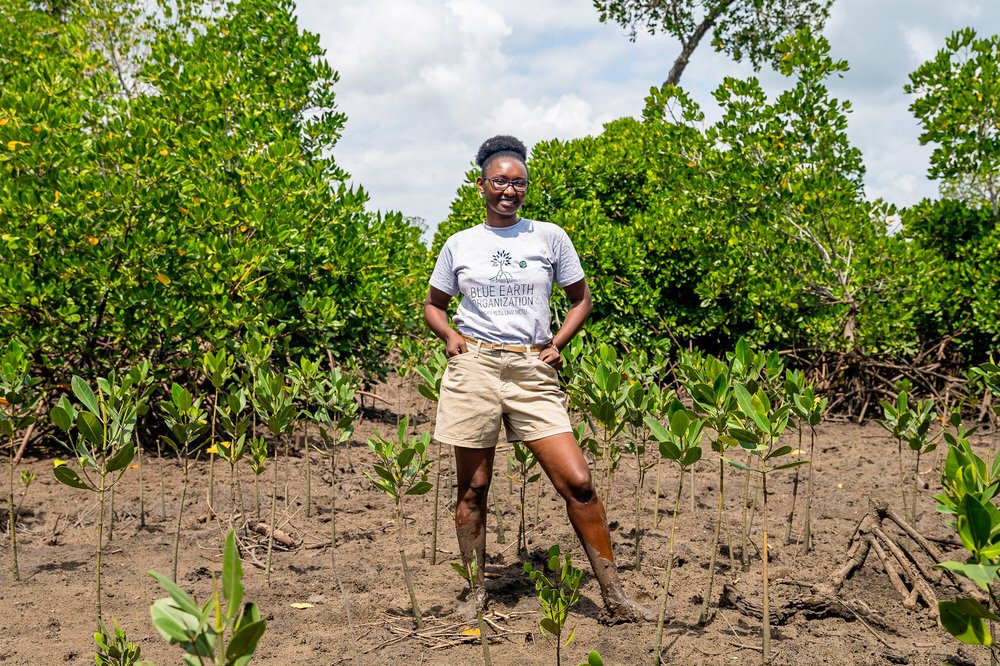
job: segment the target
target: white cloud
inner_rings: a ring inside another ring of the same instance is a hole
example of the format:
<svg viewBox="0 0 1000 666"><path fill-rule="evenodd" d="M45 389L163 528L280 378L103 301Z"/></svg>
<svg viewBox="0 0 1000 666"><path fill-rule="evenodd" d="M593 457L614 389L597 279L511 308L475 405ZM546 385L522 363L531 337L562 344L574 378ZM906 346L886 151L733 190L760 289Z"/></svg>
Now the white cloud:
<svg viewBox="0 0 1000 666"><path fill-rule="evenodd" d="M906 26L902 28L905 41L913 57L914 62L918 65L934 57L937 52L943 46L943 42L929 30L921 26Z"/></svg>

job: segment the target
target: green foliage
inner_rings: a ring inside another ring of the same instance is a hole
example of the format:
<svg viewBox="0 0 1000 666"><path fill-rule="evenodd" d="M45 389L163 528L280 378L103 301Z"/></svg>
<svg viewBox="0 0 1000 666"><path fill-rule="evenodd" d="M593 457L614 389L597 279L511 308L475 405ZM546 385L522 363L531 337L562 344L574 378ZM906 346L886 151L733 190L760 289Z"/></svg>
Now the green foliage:
<svg viewBox="0 0 1000 666"><path fill-rule="evenodd" d="M94 638L97 648L95 659L97 666L134 666L141 663L141 648L130 640L124 631L115 619L113 628L110 632L103 622L99 622L98 630L95 634Z"/></svg>
<svg viewBox="0 0 1000 666"><path fill-rule="evenodd" d="M993 641L989 627L989 621L1000 621L994 611L999 605L993 589L1000 566L1000 512L994 502L1000 483L1000 453L988 464L974 452L968 438L971 433L962 427L957 412L949 419L956 432L944 433L949 448L941 478L943 493L934 497L938 502L938 511L953 517L952 525L969 555L964 562L950 561L937 565L971 580L988 594L989 607L984 607L979 600L969 597L938 601L941 625L961 642L977 645L991 645ZM984 377L996 397L1000 397L1000 368L991 362L976 368Z"/></svg>
<svg viewBox="0 0 1000 666"><path fill-rule="evenodd" d="M179 457L185 458L192 452L194 444L207 429L207 414L201 405L202 398L194 399L190 391L181 385L174 383L171 388L170 399L161 401L160 405L165 424L169 430L169 435L164 435L163 438Z"/></svg>
<svg viewBox="0 0 1000 666"><path fill-rule="evenodd" d="M201 666L207 662L221 666L244 666L249 663L266 628L266 624L255 604L243 600L242 568L234 532L230 531L227 536L224 551L221 581L213 580L213 597L201 605L168 578L154 571L148 573L160 583L169 596L155 601L150 609L153 624L162 638L170 644L182 647L186 653L183 662L190 666Z"/></svg>
<svg viewBox="0 0 1000 666"><path fill-rule="evenodd" d="M665 33L680 41L684 49L673 68L683 67L704 34L711 31L713 47L738 61L746 59L757 69L765 62L775 59L773 46L791 31L804 26L810 26L817 31L821 30L828 16L832 0L814 0L791 2L784 0L736 0L709 0L702 2L686 0L592 0L602 22L612 21L627 29L633 42L641 29L653 34L659 32ZM671 83L677 83L681 75L671 73Z"/></svg>
<svg viewBox="0 0 1000 666"><path fill-rule="evenodd" d="M570 644L574 637L575 630L571 631L567 639L563 643L562 634L569 616L569 609L579 601L579 589L582 582L583 572L572 565L570 554L561 557L559 545L554 545L547 551L547 561L544 569L536 569L529 563L524 563L523 569L535 586L544 618L538 623L543 635L552 635L555 639L557 654L556 664L561 663L561 648ZM546 575L546 571L551 575L551 579Z"/></svg>
<svg viewBox="0 0 1000 666"><path fill-rule="evenodd" d="M952 182L964 180L978 195L978 202L988 202L994 220L1000 219L998 204L1000 197L1000 35L980 39L971 27L953 32L947 39L945 47L911 74L903 91L916 97L909 108L924 128L920 138L921 144L937 144L930 161L929 177Z"/></svg>
<svg viewBox="0 0 1000 666"><path fill-rule="evenodd" d="M667 412L668 426L666 427L653 417L647 417L646 421L652 434L659 443L659 451L662 458L678 463L682 472L687 468L695 464L701 459L702 451L700 445L704 421L695 417L680 401L675 399L671 404Z"/></svg>
<svg viewBox="0 0 1000 666"><path fill-rule="evenodd" d="M299 28L290 0L166 3L156 8L138 0L73 2L58 19L26 0L11 0L0 13L0 229L0 338L21 332L46 369L115 367L136 358L149 358L155 367L193 365L206 345L214 349L250 329L269 326L278 331L279 358L328 349L338 358L358 358L376 371L395 329L415 327L426 252L419 240L420 231L397 213L378 215L365 211L366 192L346 185L348 176L330 156L346 119L336 110L334 89L338 76L326 62L318 37Z"/></svg>
<svg viewBox="0 0 1000 666"><path fill-rule="evenodd" d="M430 434L426 432L415 436L408 435L409 420L405 417L400 421L396 439L387 439L378 434L368 440L368 446L375 453L377 460L374 464L375 475L364 472L372 485L381 490L398 503L404 495L424 495L433 487L427 479L431 461L424 456L430 439Z"/></svg>

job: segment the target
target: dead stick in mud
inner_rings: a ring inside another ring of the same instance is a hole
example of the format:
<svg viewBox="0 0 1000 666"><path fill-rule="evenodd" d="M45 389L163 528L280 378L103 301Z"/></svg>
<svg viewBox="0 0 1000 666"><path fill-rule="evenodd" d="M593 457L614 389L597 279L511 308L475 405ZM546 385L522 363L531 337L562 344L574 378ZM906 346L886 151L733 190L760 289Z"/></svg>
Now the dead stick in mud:
<svg viewBox="0 0 1000 666"><path fill-rule="evenodd" d="M904 607L911 610L916 604L907 605L909 597L909 592L906 588L896 569L888 556L877 541L871 542L871 547L880 561L892 585L900 595L904 602Z"/></svg>

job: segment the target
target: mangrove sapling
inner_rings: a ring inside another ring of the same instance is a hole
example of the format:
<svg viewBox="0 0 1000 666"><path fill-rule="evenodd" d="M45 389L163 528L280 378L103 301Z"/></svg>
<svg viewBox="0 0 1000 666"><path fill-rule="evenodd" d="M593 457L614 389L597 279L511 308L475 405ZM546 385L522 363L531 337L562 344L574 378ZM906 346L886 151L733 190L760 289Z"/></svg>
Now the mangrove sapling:
<svg viewBox="0 0 1000 666"><path fill-rule="evenodd" d="M582 358L575 381L577 390L572 394L575 405L584 412L594 435L599 438L598 453L604 464L599 480L600 492L606 508L610 512L611 492L614 472L620 463L622 451L615 439L622 431L626 424L624 417L625 411L626 390L623 386L623 378L615 349L603 343L597 351ZM597 429L595 422L601 426Z"/></svg>
<svg viewBox="0 0 1000 666"><path fill-rule="evenodd" d="M567 552L564 558L560 558L560 547L554 544L548 551L545 569L553 575L552 581L545 574L545 570L535 568L529 563L524 563L523 569L535 586L544 618L538 623L543 636L551 635L555 638L556 656L556 666L561 666L561 649L571 643L575 634L574 628L564 643L562 639L562 634L569 616L569 609L579 601L579 589L582 582L583 572L572 565L570 556Z"/></svg>
<svg viewBox="0 0 1000 666"><path fill-rule="evenodd" d="M163 439L177 455L183 471L182 486L173 546L172 577L176 582L179 554L179 545L191 464L191 456L197 449L195 444L208 427L207 414L201 406L201 398L195 400L189 391L175 382L171 387L170 400L161 400L160 407L170 435L164 435Z"/></svg>
<svg viewBox="0 0 1000 666"><path fill-rule="evenodd" d="M813 496L813 482L815 454L816 426L821 422L828 403L828 399L816 397L813 385L809 385L800 393L794 397L794 410L805 415L805 422L809 427L810 433L809 456L810 465L808 470L807 479L806 502L802 536L802 547L804 552L810 552L812 548L812 537L811 508ZM796 475L798 471L796 467Z"/></svg>
<svg viewBox="0 0 1000 666"><path fill-rule="evenodd" d="M728 448L737 443L727 431L738 408L732 389L729 366L712 356L693 358L691 362L680 365L680 376L682 385L690 397L695 411L704 422L706 427L715 432L710 446L718 455L718 478L719 482L716 517L714 526L708 577L703 595L699 624L703 625L708 622L709 606L711 602L719 543L723 519L725 480L725 455ZM731 570L735 569L731 539L729 553Z"/></svg>
<svg viewBox="0 0 1000 666"><path fill-rule="evenodd" d="M420 364L426 352L426 348L419 339L405 335L397 341L396 348L399 354L399 361L396 369L398 380L397 404L396 408L397 424L402 416L410 416L402 408L407 381Z"/></svg>
<svg viewBox="0 0 1000 666"><path fill-rule="evenodd" d="M633 460L632 466L636 473L634 517L635 521L634 530L635 570L640 572L642 559L641 540L642 534L641 515L645 474L656 465L645 460L647 444L650 440L649 426L644 422L647 416L659 417L667 404L674 398L672 390L664 393L656 383L645 384L640 380L633 379L629 383L624 404L624 418L628 432L627 442L623 450L632 456Z"/></svg>
<svg viewBox="0 0 1000 666"><path fill-rule="evenodd" d="M286 441L294 429L296 410L294 402L295 397L286 382L286 378L280 373L265 369L260 369L255 379L251 399L256 412L272 434L278 441L275 446L275 459L272 470L271 514L268 535L268 545L266 563L266 581L269 586L274 539L274 533L277 528L276 518L278 471L276 462L278 443Z"/></svg>
<svg viewBox="0 0 1000 666"><path fill-rule="evenodd" d="M201 606L174 582L155 571L148 572L160 584L169 595L154 602L150 608L150 614L154 625L161 637L170 644L182 647L187 652L183 662L189 666L212 664L216 666L244 666L249 663L267 626L255 603L244 601L244 589L242 581L242 568L234 531L228 531L224 548L221 580L213 579L213 596Z"/></svg>
<svg viewBox="0 0 1000 666"><path fill-rule="evenodd" d="M259 477L265 473L268 456L268 449L266 441L263 436L258 435L251 440L250 447L250 454L249 463L254 476L255 506L255 517L259 521L261 516L260 505Z"/></svg>
<svg viewBox="0 0 1000 666"><path fill-rule="evenodd" d="M673 507L667 561L664 578L664 584L654 649L656 664L662 663L662 639L669 595L670 578L672 569L677 517L685 472L700 460L702 453L700 445L704 422L686 409L681 402L675 399L667 410L669 428L665 427L655 418L647 417L646 421L652 435L659 443L659 454L665 459L677 463L679 467L678 487Z"/></svg>
<svg viewBox="0 0 1000 666"><path fill-rule="evenodd" d="M212 385L213 391L210 436L208 444L209 466L209 475L206 501L210 516L214 514L214 472L216 453L218 449L216 434L216 418L218 413L219 399L220 392L234 375L235 371L235 358L224 349L219 349L217 353L206 352L201 359L202 372Z"/></svg>
<svg viewBox="0 0 1000 666"><path fill-rule="evenodd" d="M96 666L137 666L146 662L141 662L141 648L130 640L123 629L119 625L115 619L110 632L103 621L99 621L97 631L94 636L97 649L95 656Z"/></svg>
<svg viewBox="0 0 1000 666"><path fill-rule="evenodd" d="M215 408L219 424L227 438L217 444L217 454L230 465L228 481L232 511L244 511L242 504L242 493L239 487L238 464L248 450L247 436L251 417L245 389L239 387L227 393Z"/></svg>
<svg viewBox="0 0 1000 666"><path fill-rule="evenodd" d="M912 412L913 416L905 436L908 448L916 453L916 458L913 476L910 519L913 527L917 525L917 503L919 488L919 468L921 456L932 452L937 448L936 439L929 436L930 427L937 415L934 411L934 401L930 399L916 401Z"/></svg>
<svg viewBox="0 0 1000 666"><path fill-rule="evenodd" d="M801 405L800 397L805 388L805 372L788 370L786 374L784 400L790 405L791 413L795 418L794 427L797 433L798 443L795 455L801 455L804 422L808 417ZM788 545L792 543L792 535L799 483L799 469L796 468L793 475L792 486L791 505L786 520L786 526L783 544Z"/></svg>
<svg viewBox="0 0 1000 666"><path fill-rule="evenodd" d="M292 364L289 368L289 376L294 388L295 402L298 409L297 420L301 420L302 426L299 430L299 439L305 443L303 451L306 467L306 516L311 517L312 501L311 495L312 473L311 457L308 442L308 435L305 427L307 423L317 423L316 412L323 407L324 396L322 389L324 382L320 363L311 361L303 356L297 364ZM286 482L285 493L287 498L288 492L287 482L288 476L288 467L286 467Z"/></svg>
<svg viewBox="0 0 1000 666"><path fill-rule="evenodd" d="M430 403L435 404L439 401L440 393L440 387L444 372L447 366L447 357L438 349L429 356L426 364L418 366L415 370L422 380L418 386L418 392ZM442 443L438 439L436 448L435 459L434 506L432 519L431 560L432 565L437 564L437 544L441 485L440 481L442 468L444 461L442 454Z"/></svg>
<svg viewBox="0 0 1000 666"><path fill-rule="evenodd" d="M316 450L325 455L329 462L331 491L331 513L330 522L331 550L336 548L337 535L336 528L337 470L336 460L337 448L349 441L354 431L354 424L358 417L358 406L356 398L358 387L352 376L333 367L321 386L323 397L322 404L313 414L323 444L322 449L316 446Z"/></svg>
<svg viewBox="0 0 1000 666"><path fill-rule="evenodd" d="M541 472L532 473L538 462L531 450L521 442L513 442L511 451L508 455L508 468L514 472L510 475L514 483L518 484L519 494L519 515L520 519L517 539L519 556L527 553L526 542L526 494L528 484L538 482L541 476Z"/></svg>
<svg viewBox="0 0 1000 666"><path fill-rule="evenodd" d="M902 498L902 509L904 514L907 507L902 443L910 427L914 414L909 405L909 383L904 380L896 384L897 396L895 402L881 401L884 415L884 420L875 420L883 429L890 433L897 442L897 454L900 490Z"/></svg>
<svg viewBox="0 0 1000 666"><path fill-rule="evenodd" d="M468 591L470 595L475 594L481 583L481 578L479 574L478 559L475 548L466 567L458 563L452 563L451 566L467 583L469 587ZM483 652L485 666L490 666L491 662L483 604L476 603L476 609L480 640Z"/></svg>
<svg viewBox="0 0 1000 666"><path fill-rule="evenodd" d="M114 372L107 377L98 379L99 390L95 393L88 384L75 375L71 381L71 389L75 397L83 407L79 412L64 395L50 411L49 418L68 439L64 444L73 454L80 467L79 473L62 460L54 461L54 476L66 486L98 493L97 541L95 575L97 620L102 620L101 566L106 492L122 479L134 457L135 449L133 438L141 392L135 390L133 373L126 374L120 384Z"/></svg>
<svg viewBox="0 0 1000 666"><path fill-rule="evenodd" d="M42 379L31 377L29 358L17 340L12 340L0 361L0 435L5 438L9 452L8 535L11 547L13 576L16 581L20 580L17 552L16 529L18 511L15 502L15 465L16 435L19 431L32 425L35 421L34 413L42 397L36 388Z"/></svg>
<svg viewBox="0 0 1000 666"><path fill-rule="evenodd" d="M768 496L767 485L768 475L779 470L793 468L809 461L802 460L781 464L768 470L768 462L790 454L793 448L787 445L775 448L776 442L787 426L790 413L790 406L773 404L762 387L752 393L745 385L737 383L733 388L741 413L741 428L731 428L730 433L746 451L758 460L760 467L757 469L734 460L727 460L730 465L759 475L762 488L762 519L763 613L762 642L763 664L771 664L768 560L769 556L768 533Z"/></svg>
<svg viewBox="0 0 1000 666"><path fill-rule="evenodd" d="M137 405L137 420L144 418L150 409L149 401L156 387L151 372L151 363L145 359L129 369L136 396L135 401ZM139 489L139 528L145 528L144 480L143 455L142 447L139 441L138 431L134 432Z"/></svg>
<svg viewBox="0 0 1000 666"><path fill-rule="evenodd" d="M948 452L941 478L943 493L934 497L939 502L937 510L952 517L951 527L955 529L969 555L965 562L949 561L936 565L971 580L987 594L988 603L985 607L978 599L968 596L938 602L939 615L942 626L960 641L969 644L990 646L992 642L992 623L1000 620L995 611L999 606L994 591L1000 569L1000 513L994 503L1000 484L1000 453L989 464L973 452L968 436L973 431L966 431L958 424L956 433L944 432L948 445Z"/></svg>
<svg viewBox="0 0 1000 666"><path fill-rule="evenodd" d="M395 440L389 440L378 434L367 441L369 448L375 453L377 460L374 464L375 475L364 472L372 485L386 493L395 502L395 516L397 524L397 541L404 578L410 598L412 610L418 629L424 628L405 554L403 499L405 495L422 495L431 490L431 483L426 479L431 462L425 455L430 438L429 432L414 436L408 435L408 418L404 417L400 422Z"/></svg>

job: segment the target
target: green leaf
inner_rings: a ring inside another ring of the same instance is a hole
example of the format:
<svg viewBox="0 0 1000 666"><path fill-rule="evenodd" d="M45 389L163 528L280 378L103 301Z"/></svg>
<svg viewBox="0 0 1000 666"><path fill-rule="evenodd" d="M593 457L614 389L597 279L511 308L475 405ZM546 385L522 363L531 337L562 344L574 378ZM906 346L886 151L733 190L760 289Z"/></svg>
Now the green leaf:
<svg viewBox="0 0 1000 666"><path fill-rule="evenodd" d="M770 471L777 471L796 467L810 463L808 460L800 460L796 461L779 465L771 469Z"/></svg>
<svg viewBox="0 0 1000 666"><path fill-rule="evenodd" d="M113 456L106 461L105 466L105 472L112 473L124 469L132 462L135 454L135 447L130 438L119 449Z"/></svg>
<svg viewBox="0 0 1000 666"><path fill-rule="evenodd" d="M654 438L661 442L669 441L671 439L668 431L658 420L650 416L646 416L644 419L644 423L646 424Z"/></svg>
<svg viewBox="0 0 1000 666"><path fill-rule="evenodd" d="M226 649L226 658L235 663L242 658L247 658L253 655L259 641L264 635L266 628L265 620L259 619L242 625L233 635L229 644ZM247 604L248 608L254 604Z"/></svg>
<svg viewBox="0 0 1000 666"><path fill-rule="evenodd" d="M1000 621L999 617L989 611L979 602L970 598L961 598L951 601L939 601L938 605L941 624L949 633L963 643L974 645L992 645L992 639L987 622L989 620Z"/></svg>
<svg viewBox="0 0 1000 666"><path fill-rule="evenodd" d="M729 458L723 457L722 459L727 463L732 466L736 468L741 470L755 472L757 471L747 465Z"/></svg>
<svg viewBox="0 0 1000 666"><path fill-rule="evenodd" d="M425 494L433 488L433 486L430 482L426 481L421 481L417 483L406 492L406 495L421 495Z"/></svg>
<svg viewBox="0 0 1000 666"><path fill-rule="evenodd" d="M550 634L556 637L560 632L560 627L555 621L550 618L545 618L539 622L539 627L542 631Z"/></svg>
<svg viewBox="0 0 1000 666"><path fill-rule="evenodd" d="M59 465L52 470L57 480L65 485L75 488L85 490L95 490L85 483L80 477L76 471L64 465Z"/></svg>
<svg viewBox="0 0 1000 666"><path fill-rule="evenodd" d="M1000 570L1000 565L990 565L978 563L962 563L951 561L938 563L936 566L940 568L956 572L968 578L973 581L984 590L989 590L990 585L996 577L997 571Z"/></svg>
<svg viewBox="0 0 1000 666"><path fill-rule="evenodd" d="M197 624L190 625L190 616L179 615L177 608L173 606L169 598L162 598L155 601L150 607L150 613L154 626L163 639L171 643L183 643L188 641L197 628Z"/></svg>
<svg viewBox="0 0 1000 666"><path fill-rule="evenodd" d="M792 452L792 447L786 445L774 450L766 456L765 460L769 460L772 458L781 457L788 454Z"/></svg>
<svg viewBox="0 0 1000 666"><path fill-rule="evenodd" d="M78 376L74 375L71 380L71 387L74 394L79 401L91 412L95 415L100 415L100 411L98 401L93 391L83 379Z"/></svg>
<svg viewBox="0 0 1000 666"><path fill-rule="evenodd" d="M194 600L175 583L168 578L154 571L150 571L147 573L159 582L159 583L170 596L177 608L195 617L201 617L202 613L202 609L198 607Z"/></svg>
<svg viewBox="0 0 1000 666"><path fill-rule="evenodd" d="M603 660L600 654L595 650L589 652L587 660L587 666L604 666Z"/></svg>
<svg viewBox="0 0 1000 666"><path fill-rule="evenodd" d="M683 436L690 422L690 420L685 410L680 409L673 414L670 419L670 430L673 435L677 437Z"/></svg>
<svg viewBox="0 0 1000 666"><path fill-rule="evenodd" d="M79 417L77 424L78 429L82 437L99 451L102 451L104 447L104 438L103 425L99 420L97 416L90 412L82 412Z"/></svg>
<svg viewBox="0 0 1000 666"><path fill-rule="evenodd" d="M244 592L244 588L242 584L242 564L236 542L235 532L231 530L227 535L223 555L222 581L222 593L227 602L225 614L227 618L234 619L242 603Z"/></svg>

